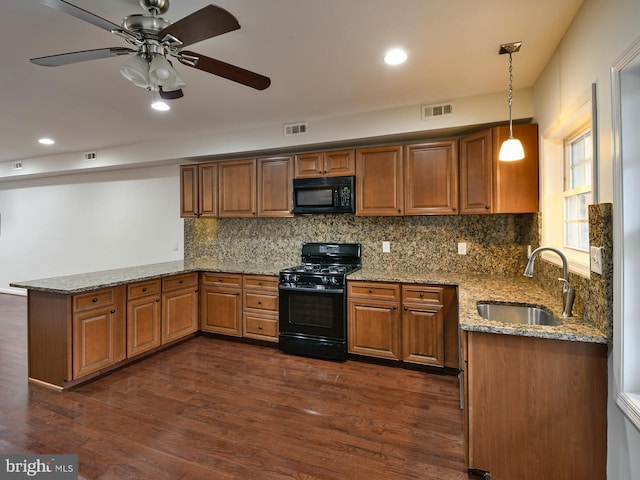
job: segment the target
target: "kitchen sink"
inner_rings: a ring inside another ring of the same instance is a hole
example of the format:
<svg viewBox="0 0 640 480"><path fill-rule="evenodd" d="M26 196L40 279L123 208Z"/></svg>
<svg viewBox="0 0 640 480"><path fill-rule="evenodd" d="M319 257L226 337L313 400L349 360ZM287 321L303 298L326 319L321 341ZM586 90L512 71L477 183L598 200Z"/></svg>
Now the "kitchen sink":
<svg viewBox="0 0 640 480"><path fill-rule="evenodd" d="M548 311L542 308L525 304L508 304L484 302L478 302L477 309L480 316L488 320L507 323L554 326L560 325L562 323Z"/></svg>

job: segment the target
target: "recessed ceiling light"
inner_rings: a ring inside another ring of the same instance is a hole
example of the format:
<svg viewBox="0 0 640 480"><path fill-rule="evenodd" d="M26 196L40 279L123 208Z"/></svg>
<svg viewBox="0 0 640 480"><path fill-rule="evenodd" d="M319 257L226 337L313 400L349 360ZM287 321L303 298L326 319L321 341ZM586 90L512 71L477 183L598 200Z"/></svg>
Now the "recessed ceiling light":
<svg viewBox="0 0 640 480"><path fill-rule="evenodd" d="M41 138L38 140L40 144L47 145L52 145L56 142L53 139L49 138Z"/></svg>
<svg viewBox="0 0 640 480"><path fill-rule="evenodd" d="M407 58L407 54L404 50L399 48L389 50L385 55L383 60L389 65L397 65L405 62Z"/></svg>

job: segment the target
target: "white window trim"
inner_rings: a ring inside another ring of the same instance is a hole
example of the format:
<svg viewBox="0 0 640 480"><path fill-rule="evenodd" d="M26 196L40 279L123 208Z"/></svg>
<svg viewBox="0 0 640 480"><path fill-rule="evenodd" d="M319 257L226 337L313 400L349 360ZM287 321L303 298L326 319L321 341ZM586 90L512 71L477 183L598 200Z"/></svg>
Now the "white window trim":
<svg viewBox="0 0 640 480"><path fill-rule="evenodd" d="M625 312L624 282L624 216L623 193L622 122L621 102L622 98L621 77L623 70L640 57L640 37L618 59L611 68L612 100L612 129L614 197L613 221L614 225L614 259L613 346L613 393L617 404L632 424L640 431L640 387L638 383L640 368L640 361L637 355L632 354L634 349L626 349L627 342L640 339L640 317L637 312ZM637 291L629 294L636 295Z"/></svg>
<svg viewBox="0 0 640 480"><path fill-rule="evenodd" d="M542 134L542 158L543 178L541 201L541 211L543 212L542 245L554 247L562 250L567 256L570 272L587 278L591 276L589 253L584 251L564 246L564 192L565 138L585 125L590 124L593 143L592 176L592 200L594 204L598 202L598 176L597 145L596 84L594 83L579 96L568 109L570 114L561 115L552 126ZM561 262L557 255L542 252L543 259L561 267ZM556 185L549 187L549 182L555 179ZM562 211L562 215L558 216L558 209ZM560 173L557 166L561 167Z"/></svg>

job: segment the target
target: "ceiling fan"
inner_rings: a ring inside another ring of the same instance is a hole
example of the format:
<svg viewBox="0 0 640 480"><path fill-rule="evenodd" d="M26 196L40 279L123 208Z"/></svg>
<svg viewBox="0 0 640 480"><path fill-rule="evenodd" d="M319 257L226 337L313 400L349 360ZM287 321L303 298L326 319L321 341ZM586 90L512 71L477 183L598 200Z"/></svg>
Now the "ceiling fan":
<svg viewBox="0 0 640 480"><path fill-rule="evenodd" d="M222 77L258 90L264 90L270 86L271 80L267 77L221 61L190 51L182 50L187 46L240 28L238 21L233 15L224 9L214 5L209 5L173 23L161 17L169 9L169 0L138 0L146 14L134 14L124 17L120 26L64 0L37 0L42 4L87 22L122 37L134 48L116 47L79 51L29 59L33 64L44 66L58 66L98 59L127 55L132 57L121 68L122 75L136 85L159 94L162 99L169 100L183 97L182 87L186 86L167 57L172 57L187 66Z"/></svg>

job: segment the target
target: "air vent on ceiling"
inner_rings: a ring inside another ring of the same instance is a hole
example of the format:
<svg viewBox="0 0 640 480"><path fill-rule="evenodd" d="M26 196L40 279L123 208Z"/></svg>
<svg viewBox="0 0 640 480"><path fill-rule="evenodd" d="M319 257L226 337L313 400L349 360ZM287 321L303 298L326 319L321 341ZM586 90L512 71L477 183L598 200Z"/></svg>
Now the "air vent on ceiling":
<svg viewBox="0 0 640 480"><path fill-rule="evenodd" d="M447 104L429 105L425 105L421 106L421 117L423 120L428 118L439 117L453 113L452 104L446 103Z"/></svg>
<svg viewBox="0 0 640 480"><path fill-rule="evenodd" d="M12 168L15 170L21 170L23 168L23 164L22 161L18 161L13 163Z"/></svg>
<svg viewBox="0 0 640 480"><path fill-rule="evenodd" d="M284 124L284 135L287 136L298 135L307 133L308 129L308 125L307 122L296 122L298 123Z"/></svg>
<svg viewBox="0 0 640 480"><path fill-rule="evenodd" d="M89 161L96 160L97 156L97 153L95 152L85 152L84 155L84 159L85 161Z"/></svg>

